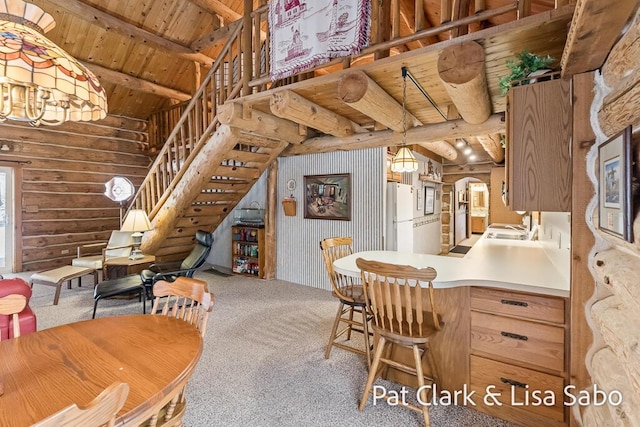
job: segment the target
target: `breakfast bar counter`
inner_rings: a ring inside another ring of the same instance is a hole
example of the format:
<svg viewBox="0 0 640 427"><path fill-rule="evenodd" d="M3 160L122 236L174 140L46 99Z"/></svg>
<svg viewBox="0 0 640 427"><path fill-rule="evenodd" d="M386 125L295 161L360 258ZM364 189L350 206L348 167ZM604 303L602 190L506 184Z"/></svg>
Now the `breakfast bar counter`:
<svg viewBox="0 0 640 427"><path fill-rule="evenodd" d="M411 265L415 267L434 267L438 274L433 284L437 288L446 288L462 286L482 286L569 298L569 278L567 274L558 269L546 252L541 242L529 240L488 239L485 234L463 258L445 256L387 251L362 251L334 261L334 267L338 273L357 277L361 274L355 262L358 257L401 265Z"/></svg>
<svg viewBox="0 0 640 427"><path fill-rule="evenodd" d="M531 240L520 240L517 233L506 237L503 230L498 238L489 229L464 257L445 256L389 251L362 251L334 261L334 267L337 272L359 278L360 272L356 265L356 259L360 258L420 268L433 267L438 274L433 282L438 310L444 321L444 328L432 338L432 349L439 372L439 389L454 393L463 390L470 390L480 397L487 390L497 390L504 400L501 406L486 406L480 399L473 408L525 426L565 426L568 419L567 410L562 403L562 387L568 383L568 360L565 343L569 342L568 300L569 296L569 270L563 266L565 254L550 242ZM515 407L509 403L513 393L522 393L514 384L527 384L533 390L550 388L559 397L553 405L538 407ZM415 378L391 368L385 378L415 388ZM395 346L390 355L390 359L407 362L412 356L406 348Z"/></svg>

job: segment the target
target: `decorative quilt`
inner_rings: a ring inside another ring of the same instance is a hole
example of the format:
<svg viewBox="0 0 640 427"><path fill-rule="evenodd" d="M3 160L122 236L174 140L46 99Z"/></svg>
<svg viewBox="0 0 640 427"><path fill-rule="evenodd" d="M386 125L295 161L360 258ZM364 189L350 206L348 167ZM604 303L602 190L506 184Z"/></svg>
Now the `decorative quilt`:
<svg viewBox="0 0 640 427"><path fill-rule="evenodd" d="M351 55L359 52L361 48L366 46L369 39L371 0L270 0L269 5L269 15L271 66L271 80L277 80L298 73L328 61L332 58Z"/></svg>

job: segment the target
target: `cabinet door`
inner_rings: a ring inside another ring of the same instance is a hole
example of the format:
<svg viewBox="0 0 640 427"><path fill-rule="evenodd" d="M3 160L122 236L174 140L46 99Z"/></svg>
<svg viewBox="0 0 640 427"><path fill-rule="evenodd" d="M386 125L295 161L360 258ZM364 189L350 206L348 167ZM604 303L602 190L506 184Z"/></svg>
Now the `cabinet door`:
<svg viewBox="0 0 640 427"><path fill-rule="evenodd" d="M511 210L569 212L571 208L571 159L570 155L572 128L572 116L570 94L570 81L559 79L511 88L508 95L507 178L508 204Z"/></svg>

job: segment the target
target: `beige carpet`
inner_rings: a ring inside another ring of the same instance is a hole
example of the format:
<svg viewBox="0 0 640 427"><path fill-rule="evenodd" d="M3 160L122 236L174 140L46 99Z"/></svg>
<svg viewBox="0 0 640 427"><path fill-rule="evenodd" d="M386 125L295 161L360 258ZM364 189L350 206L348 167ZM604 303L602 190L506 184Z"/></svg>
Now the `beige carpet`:
<svg viewBox="0 0 640 427"><path fill-rule="evenodd" d="M204 353L188 386L185 426L418 426L422 424L421 416L411 411L381 403L373 406L370 399L364 412L358 411L357 406L367 373L365 362L360 356L335 348L329 360L324 359L323 352L338 302L326 291L280 281L266 281L238 276L225 277L201 272L195 276L206 281L217 298L206 335ZM58 307L52 305L54 288L36 285L31 304L37 315L39 329L91 318L93 302L92 286L88 282L80 288L76 285L70 290L63 287ZM508 424L465 407L439 406L431 408L432 426L508 426ZM141 305L135 300L106 300L100 302L97 317L141 312ZM395 385L384 383L388 388Z"/></svg>

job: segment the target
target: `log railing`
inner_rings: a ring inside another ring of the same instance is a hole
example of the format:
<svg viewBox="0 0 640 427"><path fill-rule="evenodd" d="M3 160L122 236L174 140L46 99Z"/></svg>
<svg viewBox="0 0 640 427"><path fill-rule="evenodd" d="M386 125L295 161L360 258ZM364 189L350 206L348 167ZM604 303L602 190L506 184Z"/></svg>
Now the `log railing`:
<svg viewBox="0 0 640 427"><path fill-rule="evenodd" d="M414 24L417 31L405 36L400 35L400 15L406 12L406 5L401 1L373 2L371 43L358 54L343 58L338 58L315 68L275 82L270 80L270 43L267 22L268 8L265 0L260 0L258 8L238 21L204 81L188 105L178 105L173 108L183 113L176 124L176 112L164 112L164 118L152 118L152 131L157 133L149 139L160 142L175 122L174 127L152 165L149 173L139 189L131 206L146 211L152 219L186 171L197 154L218 127L218 121L216 117L217 107L228 100L311 78L321 69L333 70L345 68L366 56L381 57L387 56L390 50L416 41L432 39L439 34L460 29L465 29L494 17L515 11L518 18L528 15L523 0L492 9L480 10L469 16L459 16L452 20L433 27L426 27L422 13L415 13ZM251 7L252 0L244 0L245 7ZM423 0L416 0L420 7L415 8L416 12L420 10Z"/></svg>

